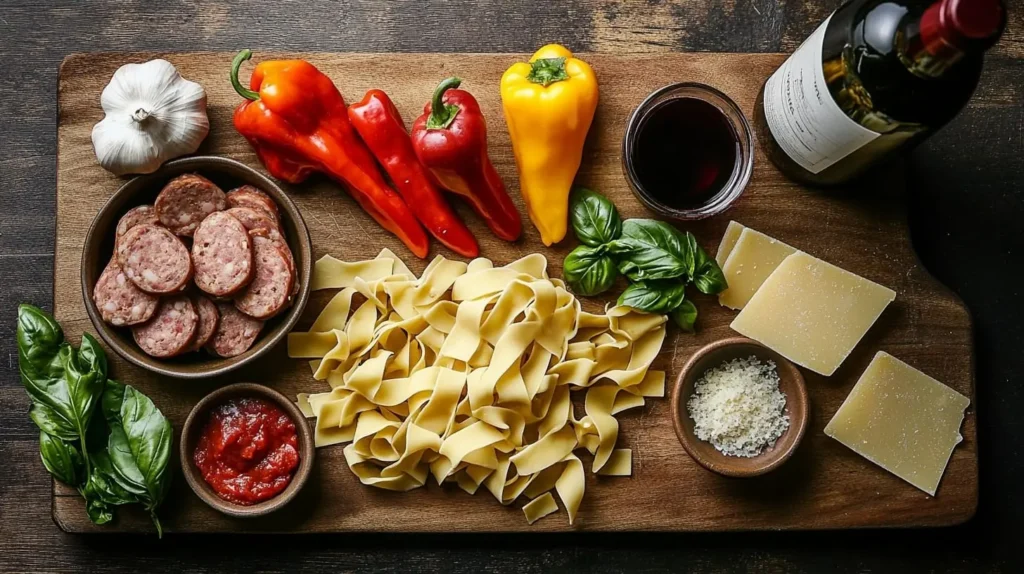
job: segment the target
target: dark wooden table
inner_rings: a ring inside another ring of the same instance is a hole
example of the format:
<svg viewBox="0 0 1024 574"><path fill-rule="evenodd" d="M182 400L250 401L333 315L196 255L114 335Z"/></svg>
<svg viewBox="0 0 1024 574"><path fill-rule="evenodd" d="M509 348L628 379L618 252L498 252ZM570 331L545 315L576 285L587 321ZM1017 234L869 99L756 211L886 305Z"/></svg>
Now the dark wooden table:
<svg viewBox="0 0 1024 574"><path fill-rule="evenodd" d="M784 572L829 570L886 571L1009 571L1020 559L1020 542L1024 541L1024 416L1024 307L1021 303L1024 249L1024 0L1010 0L1010 21L1003 39L988 58L985 76L970 109L912 156L911 214L915 243L925 264L964 298L975 316L977 356L977 405L981 458L981 503L977 517L964 526L938 530L705 535L413 536L253 538L249 537L82 537L63 534L50 520L50 479L39 462L36 430L27 417L28 400L19 382L14 334L16 304L23 301L51 308L54 235L56 72L62 57L70 52L124 50L256 50L527 52L548 41L560 41L579 51L791 51L839 4L839 0L708 0L611 2L606 0L536 1L379 2L375 0L332 2L269 0L56 1L0 0L0 193L0 352L0 424L0 572L55 571L365 571L660 571L664 570Z"/></svg>

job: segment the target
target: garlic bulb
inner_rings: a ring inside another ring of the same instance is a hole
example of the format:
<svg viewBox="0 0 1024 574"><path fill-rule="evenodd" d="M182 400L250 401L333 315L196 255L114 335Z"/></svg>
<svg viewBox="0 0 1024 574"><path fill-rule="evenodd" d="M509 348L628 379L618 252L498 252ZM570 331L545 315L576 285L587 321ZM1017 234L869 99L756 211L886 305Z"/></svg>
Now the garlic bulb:
<svg viewBox="0 0 1024 574"><path fill-rule="evenodd" d="M195 151L209 133L206 92L199 84L183 79L172 64L160 58L140 64L128 64L119 68L103 91L100 100L106 117L93 127L92 139L97 158L102 167L118 175L154 172L166 161Z"/></svg>

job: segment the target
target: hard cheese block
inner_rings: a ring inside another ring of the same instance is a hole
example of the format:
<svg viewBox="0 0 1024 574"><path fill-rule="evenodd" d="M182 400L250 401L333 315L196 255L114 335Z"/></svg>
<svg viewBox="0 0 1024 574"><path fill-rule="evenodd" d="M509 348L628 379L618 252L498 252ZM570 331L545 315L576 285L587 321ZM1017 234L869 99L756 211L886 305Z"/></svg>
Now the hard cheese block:
<svg viewBox="0 0 1024 574"><path fill-rule="evenodd" d="M723 273L728 283L728 289L719 295L719 304L734 309L742 309L776 268L790 255L798 251L788 245L764 234L749 228L743 229L722 268Z"/></svg>
<svg viewBox="0 0 1024 574"><path fill-rule="evenodd" d="M845 401L825 428L825 433L869 460L929 494L934 495L954 448L962 439L959 430L970 399L885 352L878 352Z"/></svg>
<svg viewBox="0 0 1024 574"><path fill-rule="evenodd" d="M745 228L743 225L735 221L730 221L720 243L716 256L716 261L720 267L724 265L731 252L738 240L741 233Z"/></svg>
<svg viewBox="0 0 1024 574"><path fill-rule="evenodd" d="M731 324L734 330L771 348L793 362L826 376L831 375L845 359L885 308L895 297L894 291L802 252L797 252L787 257L766 280Z"/></svg>

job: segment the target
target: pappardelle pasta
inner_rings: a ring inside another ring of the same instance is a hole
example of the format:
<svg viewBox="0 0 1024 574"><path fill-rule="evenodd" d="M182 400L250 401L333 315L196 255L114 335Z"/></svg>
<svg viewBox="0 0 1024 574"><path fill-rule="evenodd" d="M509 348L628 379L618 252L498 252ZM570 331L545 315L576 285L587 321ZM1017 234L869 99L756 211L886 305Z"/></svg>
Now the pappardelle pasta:
<svg viewBox="0 0 1024 574"><path fill-rule="evenodd" d="M288 338L289 357L309 359L314 379L326 381L331 391L298 395L298 405L307 417L315 417L315 442L318 447L343 443L347 463L363 484L402 492L424 486L432 478L436 483L453 482L471 495L483 487L505 506L524 496L533 501L523 508L530 523L558 508L550 492L556 492L573 524L585 489L584 465L574 452L584 448L593 455L593 473L623 477L631 474L631 450L615 448L619 427L615 414L644 405L644 398L664 396L665 372L649 369L665 338L665 316L637 313L626 307L611 307L602 314L586 313L561 280L547 277L547 259L536 253L499 268L483 257L467 263L436 257L418 278L387 248L373 260L347 264L327 255L314 264L314 286L341 289L318 316L309 332L292 332ZM577 419L571 400L573 392L585 393L583 417Z"/></svg>

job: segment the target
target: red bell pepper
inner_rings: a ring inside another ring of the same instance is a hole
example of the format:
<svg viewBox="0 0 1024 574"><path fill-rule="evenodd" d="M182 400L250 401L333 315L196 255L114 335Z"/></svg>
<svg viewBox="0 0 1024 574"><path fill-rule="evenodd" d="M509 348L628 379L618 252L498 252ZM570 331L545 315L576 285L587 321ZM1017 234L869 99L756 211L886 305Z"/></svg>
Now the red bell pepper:
<svg viewBox="0 0 1024 574"><path fill-rule="evenodd" d="M431 179L429 174L417 158L400 113L385 92L378 90L370 90L361 101L348 107L348 114L351 124L389 176L394 186L406 201L418 219L435 238L458 254L467 257L476 257L479 253L477 242L471 233L452 210L442 193Z"/></svg>
<svg viewBox="0 0 1024 574"><path fill-rule="evenodd" d="M291 183L299 183L315 172L321 172L342 183L352 196L382 227L398 236L417 257L424 258L430 249L428 237L405 201L387 185L372 155L352 129L342 95L330 79L311 64L303 60L263 61L252 72L249 90L243 87L238 78L240 65L251 57L251 50L242 50L232 63L231 80L236 92L246 99L235 111L233 121L236 128L250 143L272 176Z"/></svg>
<svg viewBox="0 0 1024 574"><path fill-rule="evenodd" d="M487 152L486 124L477 101L469 92L456 89L462 81L453 77L442 81L435 91L432 100L425 105L423 114L415 122L412 131L413 146L421 163L428 168L441 186L466 198L496 235L502 239L512 241L520 236L522 228L520 216L507 192L499 175L490 161Z"/></svg>

